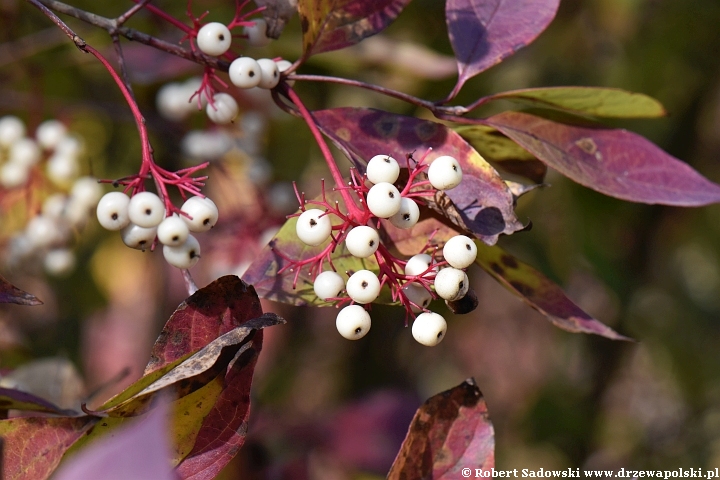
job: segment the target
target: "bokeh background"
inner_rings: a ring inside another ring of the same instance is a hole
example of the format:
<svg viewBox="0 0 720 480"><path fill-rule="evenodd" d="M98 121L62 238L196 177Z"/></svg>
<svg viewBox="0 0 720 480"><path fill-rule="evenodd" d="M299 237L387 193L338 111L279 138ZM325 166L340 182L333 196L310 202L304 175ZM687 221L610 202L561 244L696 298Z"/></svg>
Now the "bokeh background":
<svg viewBox="0 0 720 480"><path fill-rule="evenodd" d="M532 220L532 230L500 239L500 245L558 282L580 307L637 343L625 343L560 331L478 269L469 272L481 304L470 316L448 316L448 337L435 349L414 343L399 307L374 307L372 332L360 342L348 342L338 335L333 324L336 311L265 304L288 319L288 324L269 331L254 383L254 406L248 443L222 478L382 478L391 463L416 408L428 397L474 376L485 396L497 437L497 468L720 468L720 205L691 209L632 204L598 194L549 171L545 187L521 198L516 212L522 221ZM457 101L466 104L483 95L516 88L569 85L596 85L642 92L661 100L670 114L664 119L612 122L644 135L715 182L720 182L720 3L714 0L565 0L551 26L533 44L467 83ZM78 268L61 278L46 275L37 264L5 258L2 275L45 301L44 307L0 306L0 370L22 384L70 405L94 393L100 401L139 377L161 326L185 296L183 277L158 254L127 249L118 236L91 222L73 240ZM137 100L148 120L157 160L168 169L195 163L222 140L236 147L212 162L207 190L222 209L217 229L202 236L203 259L191 272L200 287L223 274L240 273L283 215L296 208L288 189L294 179L308 192L317 192L326 170L304 124L275 108L267 94L236 94L244 113L232 128L218 130L200 113L172 122L159 113L155 100L161 86L202 74L201 67L125 40L121 43ZM139 140L130 112L106 71L92 57L77 51L45 17L22 1L4 0L0 2L0 114L17 114L32 127L47 118L59 118L85 139L84 172L110 179L136 173L140 158ZM344 76L384 85L432 100L444 97L454 84L455 66L444 23L443 1L414 0L387 31L350 49L313 57L299 72ZM366 106L429 118L427 112L368 92L344 87L297 83L296 89L309 107ZM297 58L300 52L299 21L294 18L281 38L266 49L241 49L251 56ZM181 35L159 19L142 12L127 25L171 41ZM114 57L106 32L70 19L69 23L87 42ZM4 202L0 230L5 252L23 217ZM233 3L213 1L194 3L195 13L210 10L208 20L229 21ZM81 0L72 4L112 18L129 5ZM183 141L191 130L215 130L222 139L194 149ZM162 0L153 3L180 18L185 3ZM487 115L512 105L495 103L479 113Z"/></svg>

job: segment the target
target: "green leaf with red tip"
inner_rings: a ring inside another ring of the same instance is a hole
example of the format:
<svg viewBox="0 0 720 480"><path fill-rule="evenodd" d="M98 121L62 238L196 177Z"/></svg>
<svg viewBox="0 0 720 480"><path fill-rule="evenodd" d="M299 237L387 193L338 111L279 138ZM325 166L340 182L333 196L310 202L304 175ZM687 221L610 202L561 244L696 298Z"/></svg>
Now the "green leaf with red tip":
<svg viewBox="0 0 720 480"><path fill-rule="evenodd" d="M15 304L32 306L41 305L43 302L38 299L33 295L22 290L16 287L0 276L0 303L13 303Z"/></svg>
<svg viewBox="0 0 720 480"><path fill-rule="evenodd" d="M720 202L720 185L711 182L688 165L668 154L643 137L626 130L564 123L521 112L504 112L482 121L508 136L548 165L574 181L597 191L620 199L644 203L680 206L701 206Z"/></svg>
<svg viewBox="0 0 720 480"><path fill-rule="evenodd" d="M390 480L413 479L456 479L465 477L462 470L468 468L490 471L494 466L494 431L484 398L472 378L458 386L432 397L417 411L404 441L387 477Z"/></svg>
<svg viewBox="0 0 720 480"><path fill-rule="evenodd" d="M328 306L332 304L320 300L314 293L313 286L314 281L307 267L302 268L297 278L296 288L292 288L296 272L287 270L281 274L277 273L290 263L285 257L299 261L311 258L319 254L327 245L329 241L319 246L308 246L298 239L296 232L297 217L289 218L280 230L268 245L262 251L259 256L249 267L243 276L243 280L253 285L260 297L297 306ZM331 255L332 261L336 271L347 280L346 272L353 272L364 269L378 272L379 268L374 257L363 259L356 258L349 253L343 241ZM332 270L331 266L325 262L323 270Z"/></svg>
<svg viewBox="0 0 720 480"><path fill-rule="evenodd" d="M26 392L18 390L0 387L0 412L6 412L11 409L15 410L39 412L61 415L70 415L76 412L65 410L41 398Z"/></svg>
<svg viewBox="0 0 720 480"><path fill-rule="evenodd" d="M467 125L454 127L455 131L467 141L488 161L506 172L522 176L538 184L543 183L547 170L547 166L526 150L521 147L515 142L495 129L484 125Z"/></svg>
<svg viewBox="0 0 720 480"><path fill-rule="evenodd" d="M537 88L516 90L503 92L486 97L485 101L498 100L509 100L526 104L534 107L553 108L573 113L585 114L598 117L619 118L656 118L665 116L667 113L662 104L653 98L644 94L626 91L621 89L597 87L566 86L562 87Z"/></svg>
<svg viewBox="0 0 720 480"><path fill-rule="evenodd" d="M357 43L366 38L379 32L388 26L411 0L298 0L298 6L303 36L303 57L306 58L313 54L340 49Z"/></svg>
<svg viewBox="0 0 720 480"><path fill-rule="evenodd" d="M459 229L470 232L488 244L494 244L500 234L511 234L524 228L515 215L513 208L513 197L507 186L492 166L485 161L460 135L442 124L372 109L356 108L338 108L313 112L313 116L323 132L350 157L360 171L364 171L367 160L378 154L388 154L396 158L402 167L407 166L405 155L414 152L416 158L420 158L428 149L432 148L428 161L445 154L457 158L463 171L463 179L459 186L445 192L436 199L435 207L445 212L448 217ZM428 204L432 206L433 200L427 197Z"/></svg>
<svg viewBox="0 0 720 480"><path fill-rule="evenodd" d="M97 422L97 418L84 416L75 418L63 417L59 418L27 417L0 420L0 437L4 439L3 480L43 480L49 477L56 468L66 451Z"/></svg>
<svg viewBox="0 0 720 480"><path fill-rule="evenodd" d="M488 246L476 241L478 251L476 263L509 291L518 296L530 306L546 317L551 322L558 327L569 332L594 334L615 340L633 340L616 332L589 315L567 298L562 289L543 274L496 246Z"/></svg>

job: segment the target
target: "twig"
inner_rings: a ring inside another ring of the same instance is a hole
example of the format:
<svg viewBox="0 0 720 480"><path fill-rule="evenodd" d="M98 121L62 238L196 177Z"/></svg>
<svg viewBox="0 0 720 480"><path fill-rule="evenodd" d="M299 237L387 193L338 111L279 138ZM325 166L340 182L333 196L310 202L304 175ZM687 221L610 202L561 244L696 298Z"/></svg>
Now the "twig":
<svg viewBox="0 0 720 480"><path fill-rule="evenodd" d="M111 35L118 63L123 81L130 94L134 98L134 92L133 92L123 55L122 48L119 37L116 33Z"/></svg>

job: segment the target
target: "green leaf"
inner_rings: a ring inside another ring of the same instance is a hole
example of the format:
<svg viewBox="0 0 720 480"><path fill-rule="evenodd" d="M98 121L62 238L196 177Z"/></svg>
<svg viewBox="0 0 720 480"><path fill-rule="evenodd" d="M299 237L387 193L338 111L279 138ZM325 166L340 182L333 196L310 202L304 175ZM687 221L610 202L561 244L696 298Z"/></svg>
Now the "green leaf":
<svg viewBox="0 0 720 480"><path fill-rule="evenodd" d="M486 97L486 101L504 99L540 107L549 107L576 113L581 113L601 117L624 118L655 118L665 116L667 112L660 102L644 94L631 92L620 89L595 87L551 87L547 88L522 89L505 92Z"/></svg>

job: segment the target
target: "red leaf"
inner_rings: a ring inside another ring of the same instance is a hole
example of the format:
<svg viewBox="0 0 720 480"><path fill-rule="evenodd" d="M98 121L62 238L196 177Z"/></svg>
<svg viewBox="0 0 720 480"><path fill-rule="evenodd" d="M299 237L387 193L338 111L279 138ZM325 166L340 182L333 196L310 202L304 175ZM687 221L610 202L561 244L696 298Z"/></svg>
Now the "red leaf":
<svg viewBox="0 0 720 480"><path fill-rule="evenodd" d="M260 302L254 288L235 276L225 276L199 290L180 305L166 323L151 352L151 358L145 370L144 375L154 371L192 352L199 350L218 337L241 325L248 320L260 317L262 313Z"/></svg>
<svg viewBox="0 0 720 480"><path fill-rule="evenodd" d="M4 438L3 480L42 480L48 478L58 465L64 453L76 441L98 420L94 417L62 418L48 418L29 417L0 420L0 437Z"/></svg>
<svg viewBox="0 0 720 480"><path fill-rule="evenodd" d="M38 299L33 295L17 288L0 276L0 303L14 303L16 304L33 306L42 304L43 302Z"/></svg>
<svg viewBox="0 0 720 480"><path fill-rule="evenodd" d="M621 129L603 128L592 126L581 126L562 123L520 112L505 112L489 118L484 123L496 128L535 155L548 165L578 183L610 196L635 202L681 206L699 206L720 202L720 185L711 182L686 164L668 154L640 135Z"/></svg>
<svg viewBox="0 0 720 480"><path fill-rule="evenodd" d="M449 98L455 97L466 81L472 77L503 60L531 42L547 27L554 17L560 0L446 0L446 21L448 26L449 36L458 64L459 79Z"/></svg>
<svg viewBox="0 0 720 480"><path fill-rule="evenodd" d="M417 156L423 155L428 148L433 148L432 158L444 155L455 156L463 168L463 182L457 187L445 192L459 213L459 217L449 218L462 229L468 230L488 244L494 244L500 234L511 234L524 228L517 219L513 210L513 196L500 176L460 135L441 124L377 110L358 108L337 108L313 112L313 116L324 133L349 155L357 167L363 172L368 159L378 154L392 154L402 166L407 166L405 155L414 151Z"/></svg>
<svg viewBox="0 0 720 480"><path fill-rule="evenodd" d="M400 13L411 0L299 0L298 6L303 34L303 49L305 58L313 54L340 49L358 43L363 39L375 34L387 27Z"/></svg>
<svg viewBox="0 0 720 480"><path fill-rule="evenodd" d="M494 468L494 431L484 398L472 378L458 386L430 398L417 412L411 424L406 438L387 477L389 480L412 479L452 479L463 478L462 472L464 468L481 469L488 471Z"/></svg>

